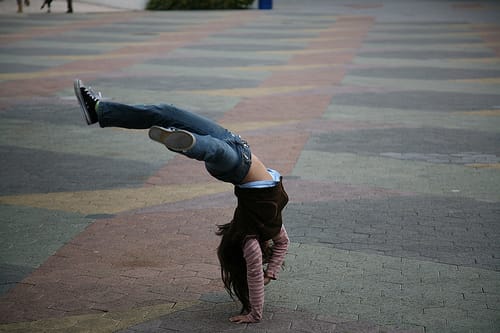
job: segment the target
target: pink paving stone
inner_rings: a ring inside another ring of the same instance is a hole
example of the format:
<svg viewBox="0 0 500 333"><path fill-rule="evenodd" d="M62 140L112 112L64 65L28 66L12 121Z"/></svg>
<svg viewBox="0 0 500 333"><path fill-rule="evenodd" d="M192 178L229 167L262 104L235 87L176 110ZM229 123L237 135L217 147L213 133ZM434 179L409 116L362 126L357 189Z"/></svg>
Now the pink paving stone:
<svg viewBox="0 0 500 333"><path fill-rule="evenodd" d="M307 132L301 132L295 131L279 135L273 135L271 134L264 136L249 137L249 142L252 142L252 149L254 152L263 162L267 166L280 171L281 174L286 175L291 173L309 136ZM269 144L270 141L274 144Z"/></svg>
<svg viewBox="0 0 500 333"><path fill-rule="evenodd" d="M166 211L174 211L191 209L194 207L197 209L213 208L224 209L234 209L236 206L236 199L233 192L232 188L225 192L208 195L197 197L193 199L152 207L145 208L140 212L149 213L147 212L156 213L160 213Z"/></svg>
<svg viewBox="0 0 500 333"><path fill-rule="evenodd" d="M365 27L369 27L373 24L374 20L374 18L370 16L361 16L351 15L349 16L342 16L338 17L337 22L336 20L335 26L341 25L346 26L361 27L361 26Z"/></svg>
<svg viewBox="0 0 500 333"><path fill-rule="evenodd" d="M355 55L355 53L349 50L340 50L338 51L325 52L314 54L303 54L295 55L289 62L289 64L296 65L324 64L331 65L346 64L351 62Z"/></svg>
<svg viewBox="0 0 500 333"><path fill-rule="evenodd" d="M27 279L30 284L19 284L8 292L0 306L0 310L2 322L26 321L66 315L64 313L93 313L96 304L102 309L109 311L136 307L147 302L155 295L156 302L174 300L178 298L185 300L196 300L201 294L193 292L202 281L206 292L222 290L219 274L213 267L217 266L216 249L219 238L215 234L217 220L224 222L230 220L232 209L204 209L150 214L130 214L106 220L98 220L68 244L63 247ZM17 302L25 311L6 311L10 301ZM172 283L176 285L169 289L161 287ZM191 278L185 278L188 271ZM182 236L178 233L182 227ZM113 301L107 301L113 295ZM91 276L88 280L83 276Z"/></svg>
<svg viewBox="0 0 500 333"><path fill-rule="evenodd" d="M496 56L499 57L500 55L500 46L498 45L500 41L500 29L496 28L475 28L474 30L479 32L480 35L482 40L486 43L490 44L489 47L494 51Z"/></svg>
<svg viewBox="0 0 500 333"><path fill-rule="evenodd" d="M307 120L317 118L321 116L327 107L331 99L331 96L325 95L308 95L304 96L270 96L258 97L244 100L233 109L225 114L221 121L230 123L235 122L268 121L301 120ZM252 147L253 152L263 160L266 165L277 169L285 175L291 172L308 137L308 133L297 128L286 132L275 133L271 127L265 135L251 136L244 135ZM273 143L271 146L269 142Z"/></svg>
<svg viewBox="0 0 500 333"><path fill-rule="evenodd" d="M5 98L11 98L13 95L15 98L24 97L31 97L52 95L57 91L68 86L68 82L72 82L70 77L62 75L57 77L45 78L41 78L17 80L6 81L0 82L0 97Z"/></svg>
<svg viewBox="0 0 500 333"><path fill-rule="evenodd" d="M331 119L316 119L309 122L303 124L303 129L309 131L313 133L330 132L348 131L352 131L362 129L382 129L395 128L408 127L408 125L396 123L385 124L383 123L373 123L365 121L350 121Z"/></svg>
<svg viewBox="0 0 500 333"><path fill-rule="evenodd" d="M345 75L345 69L337 67L331 68L323 68L307 69L295 71L280 72L276 72L262 83L260 87L287 86L306 86L311 85L315 86L328 85L338 85L343 79Z"/></svg>
<svg viewBox="0 0 500 333"><path fill-rule="evenodd" d="M230 111L225 113L223 117L220 119L221 123L233 123L237 124L241 122L276 121L284 121L282 122L297 120L311 119L319 117L323 114L329 104L331 99L331 95L309 95L301 96L279 95L264 96L246 99L243 100Z"/></svg>
<svg viewBox="0 0 500 333"><path fill-rule="evenodd" d="M153 185L169 185L192 184L216 182L213 177L211 177L205 169L203 162L190 159L182 155L177 155L176 157L168 161L166 165L153 175L146 181L146 184Z"/></svg>

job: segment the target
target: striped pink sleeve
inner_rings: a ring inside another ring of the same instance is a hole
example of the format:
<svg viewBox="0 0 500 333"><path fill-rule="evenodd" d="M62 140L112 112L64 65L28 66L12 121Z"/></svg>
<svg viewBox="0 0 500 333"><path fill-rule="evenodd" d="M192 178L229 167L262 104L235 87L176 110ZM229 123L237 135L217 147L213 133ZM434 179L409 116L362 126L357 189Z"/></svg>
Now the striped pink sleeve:
<svg viewBox="0 0 500 333"><path fill-rule="evenodd" d="M249 299L251 310L247 317L252 322L259 322L262 318L264 302L264 275L262 265L262 252L258 240L254 238L250 238L245 243L243 247L243 254L246 261L247 271L247 278L249 294Z"/></svg>
<svg viewBox="0 0 500 333"><path fill-rule="evenodd" d="M265 275L270 278L274 280L278 278L278 273L282 265L286 255L288 249L289 239L286 231L283 225L279 234L273 238L273 250L272 255L269 261Z"/></svg>

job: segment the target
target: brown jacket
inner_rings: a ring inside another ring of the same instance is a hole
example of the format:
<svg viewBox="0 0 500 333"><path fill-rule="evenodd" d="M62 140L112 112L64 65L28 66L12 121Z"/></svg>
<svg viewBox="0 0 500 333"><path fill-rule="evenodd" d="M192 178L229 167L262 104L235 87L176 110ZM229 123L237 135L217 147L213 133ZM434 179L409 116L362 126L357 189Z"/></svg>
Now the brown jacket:
<svg viewBox="0 0 500 333"><path fill-rule="evenodd" d="M240 230L245 230L245 235L257 235L260 241L265 241L270 239L279 234L282 224L282 211L288 202L288 196L282 184L282 178L276 186L267 188L243 188L235 187L235 194L238 200L238 204L234 213L233 222Z"/></svg>

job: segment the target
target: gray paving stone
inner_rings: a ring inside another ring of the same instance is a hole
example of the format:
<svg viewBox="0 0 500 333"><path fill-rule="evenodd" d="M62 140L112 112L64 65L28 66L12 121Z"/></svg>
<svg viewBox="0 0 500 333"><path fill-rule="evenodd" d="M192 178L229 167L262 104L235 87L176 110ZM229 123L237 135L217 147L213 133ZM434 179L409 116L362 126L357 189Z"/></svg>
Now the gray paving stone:
<svg viewBox="0 0 500 333"><path fill-rule="evenodd" d="M227 56L225 57L206 57L202 55L180 58L176 57L168 58L162 58L152 59L144 63L153 64L171 66L192 66L202 68L206 68L207 66L220 67L252 66L266 66L279 65L284 63L284 61L269 59L245 59Z"/></svg>
<svg viewBox="0 0 500 333"><path fill-rule="evenodd" d="M394 38L386 39L382 37L377 37L373 36L366 39L371 43L375 43L397 45L416 44L424 48L427 46L437 44L441 45L461 43L466 44L477 43L479 46L482 41L480 38L474 37L470 37L458 36L454 37L450 36L439 36L438 33L436 37L429 37L429 34L433 33L432 29L431 31L425 31L425 34L421 36L409 35L405 35L403 31L398 31L397 34L394 34ZM442 33L443 30L439 31ZM410 29L406 29L407 31ZM420 34L422 33L420 30Z"/></svg>
<svg viewBox="0 0 500 333"><path fill-rule="evenodd" d="M405 51L365 51L359 54L360 56L367 57L381 57L385 58L406 59L414 59L418 60L433 59L448 59L475 58L488 58L496 56L493 51L443 51L423 50L421 51L411 51L413 52Z"/></svg>
<svg viewBox="0 0 500 333"><path fill-rule="evenodd" d="M476 163L497 163L500 159L500 147L495 143L500 142L500 134L466 130L434 128L421 128L417 129L399 128L380 130L365 130L330 133L324 133L310 139L306 148L331 152L347 152L371 155L377 153L381 156L403 160L414 160L435 163L471 164Z"/></svg>
<svg viewBox="0 0 500 333"><path fill-rule="evenodd" d="M238 79L234 79L219 77L218 78L182 76L169 76L167 77L130 77L126 80L120 81L117 84L116 80L106 79L99 80L99 89L106 90L106 87L123 88L127 88L134 89L134 87L148 85L149 89L157 91L182 90L193 90L212 89L215 85L219 89L242 88L252 88L258 85L258 81L242 78ZM152 101L152 103L161 103L161 101ZM137 103L141 103L139 100Z"/></svg>
<svg viewBox="0 0 500 333"><path fill-rule="evenodd" d="M34 54L41 56L48 56L55 55L59 56L66 55L82 55L99 54L96 51L91 49L87 50L83 50L79 48L58 48L36 47L38 48L30 47L2 47L2 53L7 55L16 56L30 56Z"/></svg>
<svg viewBox="0 0 500 333"><path fill-rule="evenodd" d="M73 99L69 101L57 99L52 96L48 96L44 98L35 98L25 102L14 105L7 106L2 110L4 119L12 119L25 121L27 119L40 123L48 123L60 125L65 124L73 125L76 124L83 124L83 119L77 105L75 105L75 100Z"/></svg>
<svg viewBox="0 0 500 333"><path fill-rule="evenodd" d="M0 295L4 294L11 288L15 287L16 284L21 282L28 274L32 272L34 268L20 265L13 265L4 263L5 258L3 253L0 257L1 262L0 263Z"/></svg>
<svg viewBox="0 0 500 333"><path fill-rule="evenodd" d="M0 218L2 222L0 226L0 261L0 295L6 292L17 284L52 255L64 244L88 226L93 221L76 214L40 209L0 205Z"/></svg>
<svg viewBox="0 0 500 333"><path fill-rule="evenodd" d="M2 73L20 73L27 72L40 71L48 68L39 64L18 64L6 63L0 62L0 68Z"/></svg>
<svg viewBox="0 0 500 333"><path fill-rule="evenodd" d="M224 50L228 52L237 51L247 51L251 52L262 51L273 51L280 50L278 51L287 50L296 50L297 48L296 46L278 45L258 44L258 41L253 43L243 44L220 44L216 43L212 44L198 44L185 47L185 49L192 50Z"/></svg>
<svg viewBox="0 0 500 333"><path fill-rule="evenodd" d="M143 184L147 177L148 172L158 171L159 165L124 160L119 163L114 158L90 158L84 155L60 153L4 146L0 146L0 154L11 156L4 163L0 171L2 182L0 189L2 195L72 191L104 189L123 187L131 187ZM75 176L75 170L79 170L75 181L67 181ZM121 174L120 178L115 176Z"/></svg>
<svg viewBox="0 0 500 333"><path fill-rule="evenodd" d="M488 241L486 235L496 230L496 226L485 222L497 220L498 204L481 202L472 200L417 196L418 197L401 197L378 200L354 200L338 202L302 204L300 205L290 204L285 213L287 229L293 242L328 244L340 249L364 251L371 250L398 257L412 254L412 258L419 258L453 264L485 268L497 270L498 260L492 258L497 252L496 245ZM306 229L300 216L309 215L313 218L307 224ZM468 244L468 239L485 244L480 247L474 247ZM413 234L402 241L397 241L405 234L407 229ZM467 216L467 218L447 218L449 214ZM361 234L356 232L361 228L366 232ZM374 235L370 234L371 229L378 230ZM320 219L326 215L329 219ZM402 212L399 207L406 207Z"/></svg>
<svg viewBox="0 0 500 333"><path fill-rule="evenodd" d="M461 79L494 78L500 76L500 71L465 69L458 69L427 67L400 67L396 68L377 68L353 69L348 72L351 75L384 78L400 78L436 80L456 80Z"/></svg>
<svg viewBox="0 0 500 333"><path fill-rule="evenodd" d="M459 93L436 91L406 91L401 91L383 92L373 93L369 92L361 93L349 93L336 95L332 101L335 104L342 105L367 106L381 108L394 108L399 109L403 112L406 110L429 110L443 112L447 112L479 110L487 109L500 104L500 96L491 94L477 94Z"/></svg>

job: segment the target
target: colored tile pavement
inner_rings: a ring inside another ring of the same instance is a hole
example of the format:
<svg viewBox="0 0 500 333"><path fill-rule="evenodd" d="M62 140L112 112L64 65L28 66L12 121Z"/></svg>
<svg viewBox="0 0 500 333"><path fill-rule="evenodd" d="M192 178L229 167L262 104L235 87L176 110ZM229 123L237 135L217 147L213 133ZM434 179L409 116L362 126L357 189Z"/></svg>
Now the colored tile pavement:
<svg viewBox="0 0 500 333"><path fill-rule="evenodd" d="M75 2L75 14L65 14L62 0L51 15L32 9L16 15L14 2L0 1L0 332L439 332L500 332L500 4L495 1L382 0L332 1L275 0L273 10L168 12L122 11ZM84 126L72 89L72 80L77 76L113 100L129 103L172 103L210 117L244 136L266 164L282 171L291 200L284 214L291 244L280 279L266 287L264 322L251 325L234 325L227 320L240 309L223 290L215 251L217 246L216 225L230 220L235 203L231 186L212 180L200 163L172 153L149 140L145 132Z"/></svg>

